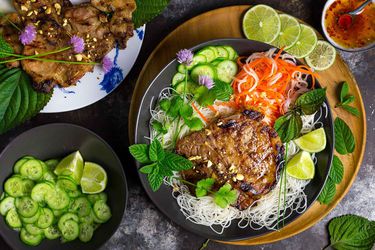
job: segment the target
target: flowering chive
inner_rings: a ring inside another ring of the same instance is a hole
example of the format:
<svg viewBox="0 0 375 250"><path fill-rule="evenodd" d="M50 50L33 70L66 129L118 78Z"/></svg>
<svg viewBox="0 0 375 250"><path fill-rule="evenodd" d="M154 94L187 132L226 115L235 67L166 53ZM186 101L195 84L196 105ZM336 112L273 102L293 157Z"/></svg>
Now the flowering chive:
<svg viewBox="0 0 375 250"><path fill-rule="evenodd" d="M35 39L36 35L36 27L30 24L25 27L25 28L21 33L19 37L20 40L23 45L27 45L31 43Z"/></svg>
<svg viewBox="0 0 375 250"><path fill-rule="evenodd" d="M75 35L70 39L70 43L73 47L74 52L77 53L82 53L84 50L85 45L84 44L84 40L81 38Z"/></svg>
<svg viewBox="0 0 375 250"><path fill-rule="evenodd" d="M177 60L178 62L187 66L190 66L193 60L193 54L191 50L186 49L182 49L176 54L177 56Z"/></svg>
<svg viewBox="0 0 375 250"><path fill-rule="evenodd" d="M209 76L203 75L199 75L199 81L198 79L199 84L205 86L209 89L213 88L214 86L214 81Z"/></svg>
<svg viewBox="0 0 375 250"><path fill-rule="evenodd" d="M113 67L113 63L111 59L107 56L105 56L102 61L102 66L105 73L108 73Z"/></svg>

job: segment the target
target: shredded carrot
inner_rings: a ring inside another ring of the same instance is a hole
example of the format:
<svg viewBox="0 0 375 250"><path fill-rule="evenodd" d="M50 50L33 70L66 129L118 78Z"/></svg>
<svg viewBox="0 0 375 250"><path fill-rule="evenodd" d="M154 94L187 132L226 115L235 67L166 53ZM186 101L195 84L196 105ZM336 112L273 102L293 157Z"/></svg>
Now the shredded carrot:
<svg viewBox="0 0 375 250"><path fill-rule="evenodd" d="M315 79L319 76L305 65L295 65L281 58L281 55L284 49L280 49L276 55L272 58L264 56L247 63L244 57L239 57L237 60L240 70L233 80L232 85L234 97L230 103L224 103L218 104L233 107L246 107L251 106L264 113L269 124L273 124L276 119L285 112L284 106L288 98L290 98L289 93L291 91L295 91L291 86L293 80L296 80L301 74L310 76L312 79L312 89L315 85Z"/></svg>
<svg viewBox="0 0 375 250"><path fill-rule="evenodd" d="M210 121L203 115L203 114L195 105L193 102L192 105L193 108L203 120L207 123Z"/></svg>
<svg viewBox="0 0 375 250"><path fill-rule="evenodd" d="M210 105L208 107L211 111L215 113L218 112L216 108L214 106Z"/></svg>

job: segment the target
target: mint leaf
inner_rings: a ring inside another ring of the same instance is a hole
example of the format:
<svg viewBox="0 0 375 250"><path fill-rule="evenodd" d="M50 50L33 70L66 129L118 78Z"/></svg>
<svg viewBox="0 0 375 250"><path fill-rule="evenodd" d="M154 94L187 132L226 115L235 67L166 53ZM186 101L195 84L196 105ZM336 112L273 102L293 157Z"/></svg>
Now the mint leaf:
<svg viewBox="0 0 375 250"><path fill-rule="evenodd" d="M199 131L204 127L204 123L198 118L195 117L191 119L184 120L186 125L190 128L191 131Z"/></svg>
<svg viewBox="0 0 375 250"><path fill-rule="evenodd" d="M0 35L0 58L5 58L10 56L5 54L4 53L4 52L9 53L14 53L14 51L10 44Z"/></svg>
<svg viewBox="0 0 375 250"><path fill-rule="evenodd" d="M300 116L296 114L292 113L294 114L289 114L279 117L275 122L274 127L279 136L284 143L288 142L298 137L302 128L302 121Z"/></svg>
<svg viewBox="0 0 375 250"><path fill-rule="evenodd" d="M229 101L232 94L233 94L233 90L230 84L217 80L215 80L215 84L213 88L209 91L212 91L215 95L217 100L225 101Z"/></svg>
<svg viewBox="0 0 375 250"><path fill-rule="evenodd" d="M329 175L329 176L331 179L335 184L339 184L342 181L344 173L344 168L342 163L340 159L335 155L334 154L331 169Z"/></svg>
<svg viewBox="0 0 375 250"><path fill-rule="evenodd" d="M341 250L342 249L371 250L374 245L375 241L375 222L367 220L367 219L360 216L354 215L345 215L332 219L329 223L328 228L330 236L330 247Z"/></svg>
<svg viewBox="0 0 375 250"><path fill-rule="evenodd" d="M169 2L169 0L136 0L136 2L137 8L133 14L132 19L134 23L135 28L137 28L150 21L155 17L158 15L165 9Z"/></svg>
<svg viewBox="0 0 375 250"><path fill-rule="evenodd" d="M179 171L191 169L193 167L193 163L187 159L179 155L173 153L167 152L165 152L165 157L163 161L161 163L163 166L167 166L167 168L173 171Z"/></svg>
<svg viewBox="0 0 375 250"><path fill-rule="evenodd" d="M345 96L344 102L343 100L342 105L349 104L350 104L355 101L355 97L351 95L350 95L346 97Z"/></svg>
<svg viewBox="0 0 375 250"><path fill-rule="evenodd" d="M158 190L163 182L164 176L159 173L159 167L160 166L156 165L153 170L150 174L148 174L147 178L151 188L154 192Z"/></svg>
<svg viewBox="0 0 375 250"><path fill-rule="evenodd" d="M193 108L188 104L184 103L181 108L179 112L182 118L183 117L184 119L188 119L192 116L193 112Z"/></svg>
<svg viewBox="0 0 375 250"><path fill-rule="evenodd" d="M315 89L305 93L297 98L296 102L296 106L300 107L302 109L303 113L307 115L314 114L322 105L326 97L326 89L320 88L319 89Z"/></svg>
<svg viewBox="0 0 375 250"><path fill-rule="evenodd" d="M207 192L211 190L214 184L215 180L212 178L205 178L207 179L203 179L197 182L197 186L195 190L196 196L197 197L202 197L207 195Z"/></svg>
<svg viewBox="0 0 375 250"><path fill-rule="evenodd" d="M145 174L149 174L153 172L154 168L157 164L158 163L152 163L152 164L144 166L138 170L140 171L140 172Z"/></svg>
<svg viewBox="0 0 375 250"><path fill-rule="evenodd" d="M232 187L229 183L227 183L221 187L215 194L214 197L214 201L219 207L224 208L225 208L231 204L232 204L237 200L238 194L236 190L232 190L231 191Z"/></svg>
<svg viewBox="0 0 375 250"><path fill-rule="evenodd" d="M335 142L335 148L337 152L343 155L354 152L355 147L355 141L352 132L348 126L343 120L338 117L337 117L334 122Z"/></svg>
<svg viewBox="0 0 375 250"><path fill-rule="evenodd" d="M336 193L336 189L335 184L330 178L328 178L323 189L320 194L318 198L318 201L322 204L329 204L333 199Z"/></svg>
<svg viewBox="0 0 375 250"><path fill-rule="evenodd" d="M37 93L31 86L31 80L25 72L18 68L10 69L2 68L0 78L0 134L4 133L10 129L15 127L23 123L38 114L49 101L53 93L46 94L44 93Z"/></svg>
<svg viewBox="0 0 375 250"><path fill-rule="evenodd" d="M349 86L347 82L342 82L341 87L340 94L340 98L339 98L341 103L343 103L349 92Z"/></svg>
<svg viewBox="0 0 375 250"><path fill-rule="evenodd" d="M357 117L361 116L360 115L360 113L358 109L354 107L348 105L344 105L344 103L341 107L345 110Z"/></svg>
<svg viewBox="0 0 375 250"><path fill-rule="evenodd" d="M149 156L150 160L154 162L156 161L160 161L164 159L165 155L164 149L159 141L160 140L154 139L151 144L149 150Z"/></svg>
<svg viewBox="0 0 375 250"><path fill-rule="evenodd" d="M134 144L136 145L132 145L129 147L129 151L134 158L139 162L144 164L147 163L151 162L151 161L148 155L149 150L149 146L145 144Z"/></svg>

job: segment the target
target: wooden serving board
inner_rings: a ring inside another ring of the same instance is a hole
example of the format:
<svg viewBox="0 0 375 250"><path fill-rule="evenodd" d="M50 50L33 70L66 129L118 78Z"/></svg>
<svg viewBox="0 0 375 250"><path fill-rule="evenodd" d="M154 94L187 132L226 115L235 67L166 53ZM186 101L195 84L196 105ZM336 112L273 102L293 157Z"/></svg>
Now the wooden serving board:
<svg viewBox="0 0 375 250"><path fill-rule="evenodd" d="M236 242L225 242L230 244L245 245L253 245L270 243L290 237L299 233L311 227L325 217L340 201L348 192L358 172L363 158L366 141L366 128L365 111L362 98L356 81L341 57L338 54L334 65L327 70L319 72L319 80L322 86L327 88L327 97L334 117L338 116L347 122L353 133L356 140L356 149L352 154L344 156L339 156L343 163L345 168L343 181L337 187L337 193L333 201L328 205L321 205L316 201L306 212L297 219L280 230L258 237ZM213 10L200 15L193 18L184 23L167 36L157 47L150 56L144 66L139 76L132 100L131 104L129 120L129 130L130 142L134 144L134 135L136 119L139 106L143 95L146 89L159 72L174 58L177 51L184 48L189 48L206 41L221 38L239 38L244 37L242 33L241 26L242 16L250 6L241 5L222 8ZM362 115L359 119L343 110L334 107L337 102L337 93L338 83L343 81L347 81L350 87L351 94L355 96L356 101L354 105L361 111Z"/></svg>

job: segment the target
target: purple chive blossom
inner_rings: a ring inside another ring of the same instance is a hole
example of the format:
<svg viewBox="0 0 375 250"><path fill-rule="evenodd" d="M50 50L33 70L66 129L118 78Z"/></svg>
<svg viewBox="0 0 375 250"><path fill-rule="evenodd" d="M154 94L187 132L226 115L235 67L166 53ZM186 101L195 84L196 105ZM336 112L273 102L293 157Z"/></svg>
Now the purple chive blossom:
<svg viewBox="0 0 375 250"><path fill-rule="evenodd" d="M84 40L81 38L75 35L70 39L70 43L73 47L74 52L78 54L78 53L82 53L84 51L85 43L84 45Z"/></svg>
<svg viewBox="0 0 375 250"><path fill-rule="evenodd" d="M24 31L22 31L19 37L20 40L23 45L27 45L31 43L35 38L37 33L36 30L35 26L34 26L30 24L25 27Z"/></svg>
<svg viewBox="0 0 375 250"><path fill-rule="evenodd" d="M187 66L190 66L193 60L193 54L191 50L186 49L182 49L176 54L177 56L177 60L178 62Z"/></svg>
<svg viewBox="0 0 375 250"><path fill-rule="evenodd" d="M209 76L203 75L199 75L199 84L205 86L209 89L213 88L214 86L214 82Z"/></svg>
<svg viewBox="0 0 375 250"><path fill-rule="evenodd" d="M105 73L108 73L113 67L113 63L111 59L107 56L105 56L102 61L102 66Z"/></svg>

